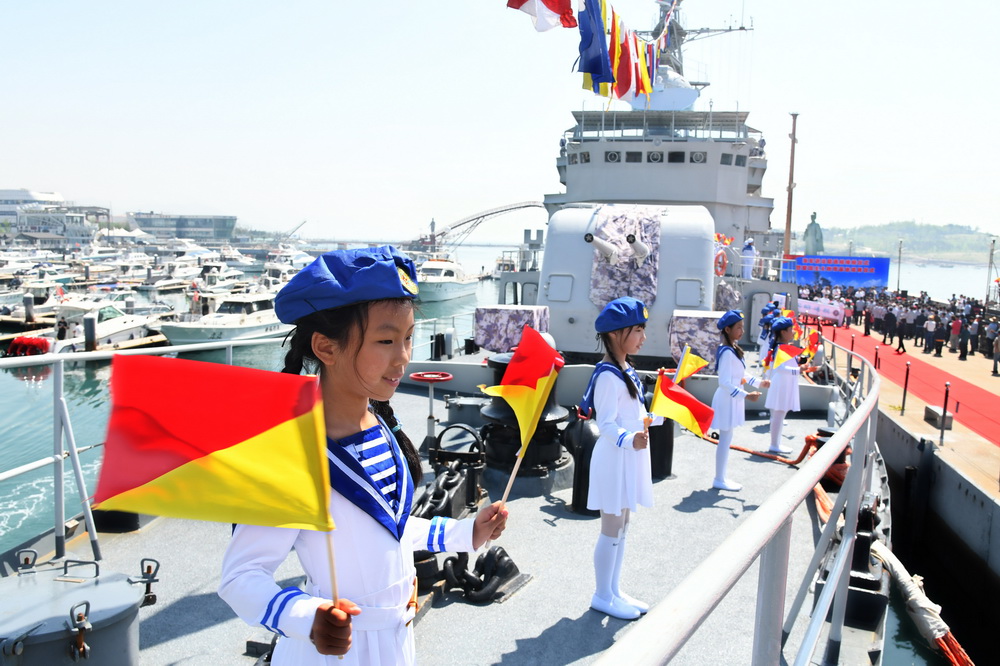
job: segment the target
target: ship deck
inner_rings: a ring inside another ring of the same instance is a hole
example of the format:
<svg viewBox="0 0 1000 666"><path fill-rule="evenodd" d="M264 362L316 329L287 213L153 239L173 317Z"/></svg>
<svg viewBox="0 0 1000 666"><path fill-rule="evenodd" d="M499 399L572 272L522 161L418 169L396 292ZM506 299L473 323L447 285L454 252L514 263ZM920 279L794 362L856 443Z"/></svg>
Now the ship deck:
<svg viewBox="0 0 1000 666"><path fill-rule="evenodd" d="M464 601L459 591L445 593L433 600L416 624L417 658L421 664L584 664L592 662L636 623L612 619L588 608L593 586L592 554L600 520L571 512L572 487L545 491L538 480L517 478L509 502L510 518L505 535L498 541L529 580L500 603L474 605ZM269 644L272 635L261 628L244 625L216 595L221 557L231 530L228 525L157 517L134 533L100 535L105 568L129 574L137 573L141 557L154 557L161 562L156 604L140 610L142 664L253 664L256 658L253 646ZM739 493L711 490L715 446L685 432L675 438L671 477L654 481L655 507L638 511L633 517L622 583L628 592L653 604L662 599L797 469L734 450L730 457L730 476L745 486ZM710 654L712 663L747 663L751 653L758 576L756 563L671 663L702 664ZM812 502L807 501L796 510L793 521L786 607L791 603L818 535ZM428 395L422 388L403 386L392 402L415 441L420 441L427 416ZM733 444L765 450L769 442L767 418L752 410ZM804 436L825 425L825 416L788 418L785 445L801 446ZM507 478L502 472L487 473L485 485L492 499L500 498ZM293 556L279 569L279 584L295 584L300 574ZM807 621L801 617L786 646L785 656L794 655ZM86 535L78 535L68 547L85 560L91 557ZM440 389L436 394L434 413L444 422L447 412ZM350 539L350 534L335 534L335 539Z"/></svg>

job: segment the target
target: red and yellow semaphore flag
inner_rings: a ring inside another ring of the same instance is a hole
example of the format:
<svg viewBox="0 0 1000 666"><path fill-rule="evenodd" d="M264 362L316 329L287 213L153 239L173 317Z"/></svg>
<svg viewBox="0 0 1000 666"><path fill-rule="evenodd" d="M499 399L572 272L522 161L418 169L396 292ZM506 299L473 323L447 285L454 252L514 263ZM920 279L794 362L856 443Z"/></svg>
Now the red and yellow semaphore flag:
<svg viewBox="0 0 1000 666"><path fill-rule="evenodd" d="M806 351L802 348L792 345L783 344L778 346L775 355L773 367L777 368L786 361L796 357Z"/></svg>
<svg viewBox="0 0 1000 666"><path fill-rule="evenodd" d="M678 363L673 379L674 383L678 383L682 381L708 365L708 361L693 353L690 349L690 345L685 345L680 361Z"/></svg>
<svg viewBox="0 0 1000 666"><path fill-rule="evenodd" d="M813 330L808 334L807 340L806 353L810 356L814 356L818 351L820 342L820 334L818 330Z"/></svg>
<svg viewBox="0 0 1000 666"><path fill-rule="evenodd" d="M714 415L714 410L677 385L667 375L662 368L659 372L650 407L651 413L673 420L697 435L704 437L711 425Z"/></svg>
<svg viewBox="0 0 1000 666"><path fill-rule="evenodd" d="M112 401L104 458L95 496L97 508L191 519L328 531L335 527L328 511L330 488L321 394L315 378L202 362L145 356L115 356L112 365L111 389Z"/></svg>
<svg viewBox="0 0 1000 666"><path fill-rule="evenodd" d="M485 394L503 397L514 411L521 435L521 447L518 453L519 459L523 456L535 431L543 409L560 370L564 364L564 359L539 333L529 326L524 326L522 337L505 371L500 386L479 386Z"/></svg>

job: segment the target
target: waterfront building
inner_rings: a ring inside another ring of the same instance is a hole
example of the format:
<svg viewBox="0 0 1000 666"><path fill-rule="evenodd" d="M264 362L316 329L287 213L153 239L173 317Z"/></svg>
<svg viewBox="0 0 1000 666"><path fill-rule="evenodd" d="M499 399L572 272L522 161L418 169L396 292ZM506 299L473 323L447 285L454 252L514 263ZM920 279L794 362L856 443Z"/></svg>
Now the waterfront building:
<svg viewBox="0 0 1000 666"><path fill-rule="evenodd" d="M22 236L26 234L48 234L64 238L64 247L78 247L88 244L92 241L97 229L96 225L87 221L85 213L75 212L68 208L62 207L37 208L19 210L16 219L16 230Z"/></svg>
<svg viewBox="0 0 1000 666"><path fill-rule="evenodd" d="M237 220L236 216L206 215L173 215L150 212L146 213L127 213L131 228L136 227L160 239L186 238L201 242L210 241L231 241Z"/></svg>
<svg viewBox="0 0 1000 666"><path fill-rule="evenodd" d="M54 192L42 192L23 189L0 189L0 227L6 222L11 228L15 226L18 212L20 210L35 208L43 208L53 206L64 206L65 202L61 194Z"/></svg>

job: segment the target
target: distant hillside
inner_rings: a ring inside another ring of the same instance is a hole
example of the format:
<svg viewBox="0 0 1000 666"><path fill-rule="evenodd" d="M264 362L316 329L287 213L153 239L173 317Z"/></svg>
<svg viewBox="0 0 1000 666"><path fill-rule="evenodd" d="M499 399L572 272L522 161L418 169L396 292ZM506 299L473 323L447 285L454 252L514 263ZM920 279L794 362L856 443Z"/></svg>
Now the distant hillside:
<svg viewBox="0 0 1000 666"><path fill-rule="evenodd" d="M969 226L951 224L942 226L919 224L913 221L898 221L881 225L872 225L853 228L823 228L825 254L848 254L849 249L856 255L876 255L896 257L899 250L899 242L902 238L904 260L925 259L955 262L984 262L988 260L991 242L994 236Z"/></svg>

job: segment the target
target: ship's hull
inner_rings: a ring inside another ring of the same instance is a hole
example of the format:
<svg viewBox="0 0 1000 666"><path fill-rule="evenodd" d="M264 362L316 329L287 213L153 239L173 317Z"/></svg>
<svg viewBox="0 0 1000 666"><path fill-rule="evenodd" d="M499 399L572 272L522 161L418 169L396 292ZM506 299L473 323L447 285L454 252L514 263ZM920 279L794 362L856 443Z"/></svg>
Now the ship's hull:
<svg viewBox="0 0 1000 666"><path fill-rule="evenodd" d="M437 281L433 282L427 281L422 281L419 286L419 293L418 300L425 302L436 302L454 299L475 294L478 285L478 281Z"/></svg>
<svg viewBox="0 0 1000 666"><path fill-rule="evenodd" d="M273 321L213 326L193 322L189 323L165 323L160 328L162 334L166 336L170 344L178 345L237 340L246 340L278 337L287 334L293 327L276 320Z"/></svg>

